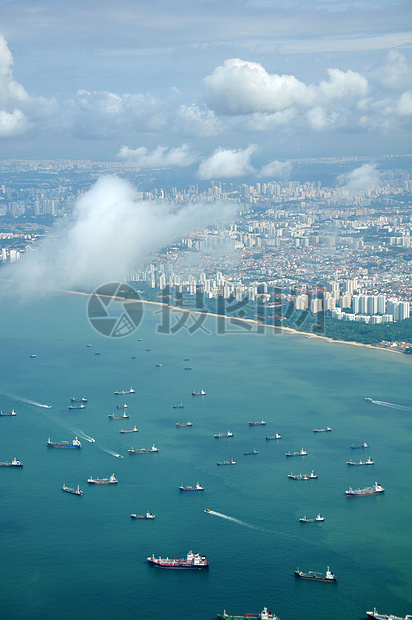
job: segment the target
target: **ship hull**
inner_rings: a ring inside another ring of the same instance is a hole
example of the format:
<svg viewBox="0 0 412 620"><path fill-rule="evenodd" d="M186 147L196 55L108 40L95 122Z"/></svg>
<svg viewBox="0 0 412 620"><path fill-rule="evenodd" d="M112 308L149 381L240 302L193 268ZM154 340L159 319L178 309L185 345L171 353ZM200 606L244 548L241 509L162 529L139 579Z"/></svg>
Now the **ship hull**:
<svg viewBox="0 0 412 620"><path fill-rule="evenodd" d="M332 578L328 578L324 576L320 575L311 575L295 571L295 576L298 578L306 580L325 582L329 582L333 583L336 582L336 577Z"/></svg>
<svg viewBox="0 0 412 620"><path fill-rule="evenodd" d="M201 565L185 564L178 564L160 563L156 561L149 559L148 562L151 566L154 566L160 568L171 570L195 570L197 569L204 570L209 568L209 564L207 563Z"/></svg>

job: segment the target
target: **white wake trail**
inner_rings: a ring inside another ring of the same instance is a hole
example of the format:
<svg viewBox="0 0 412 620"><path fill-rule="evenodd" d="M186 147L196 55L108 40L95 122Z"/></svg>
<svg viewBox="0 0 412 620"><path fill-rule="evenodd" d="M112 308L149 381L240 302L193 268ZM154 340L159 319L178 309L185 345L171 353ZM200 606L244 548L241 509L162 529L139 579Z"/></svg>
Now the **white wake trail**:
<svg viewBox="0 0 412 620"><path fill-rule="evenodd" d="M378 400L375 400L371 399L372 403L377 405L386 407L402 411L411 411L412 409L411 407L397 404Z"/></svg>
<svg viewBox="0 0 412 620"><path fill-rule="evenodd" d="M28 404L31 404L38 407L50 409L52 405L49 405L41 403L22 397L15 395L9 394L4 392L0 392L3 395L11 399L16 400L20 402L24 402Z"/></svg>
<svg viewBox="0 0 412 620"><path fill-rule="evenodd" d="M248 523L230 516L216 511L210 510L208 510L207 513L217 517L225 519L233 522L248 528L256 530L264 531L266 531L261 528L252 525Z"/></svg>
<svg viewBox="0 0 412 620"><path fill-rule="evenodd" d="M105 447L101 446L100 447L101 449L107 453L117 458L123 458L123 456Z"/></svg>

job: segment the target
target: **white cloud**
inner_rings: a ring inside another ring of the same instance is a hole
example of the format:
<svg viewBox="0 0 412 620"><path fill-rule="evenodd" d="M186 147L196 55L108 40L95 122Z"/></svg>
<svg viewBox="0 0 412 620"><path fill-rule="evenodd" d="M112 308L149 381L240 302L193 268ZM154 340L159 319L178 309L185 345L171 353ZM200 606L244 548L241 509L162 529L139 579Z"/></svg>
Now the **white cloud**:
<svg viewBox="0 0 412 620"><path fill-rule="evenodd" d="M216 118L215 113L211 110L199 108L195 103L190 105L180 105L176 113L174 124L174 130L186 136L199 137L212 137L218 135L222 128L220 123Z"/></svg>
<svg viewBox="0 0 412 620"><path fill-rule="evenodd" d="M292 171L292 166L291 162L284 162L277 160L275 160L263 166L258 173L258 177L261 178L276 180L281 180L285 179L289 177Z"/></svg>
<svg viewBox="0 0 412 620"><path fill-rule="evenodd" d="M183 144L182 146L169 149L164 146L159 146L150 153L146 147L140 147L136 149L131 149L126 146L121 147L118 156L123 159L132 160L139 168L166 168L175 166L180 167L186 167L195 163L198 158L195 154L191 152L188 144Z"/></svg>
<svg viewBox="0 0 412 620"><path fill-rule="evenodd" d="M412 90L408 90L401 95L399 99L397 107L398 113L402 116L412 116Z"/></svg>
<svg viewBox="0 0 412 620"><path fill-rule="evenodd" d="M316 130L323 130L335 126L337 123L338 118L338 114L334 113L328 114L324 108L320 106L317 106L309 111L306 116L308 120L311 127Z"/></svg>
<svg viewBox="0 0 412 620"><path fill-rule="evenodd" d="M16 109L11 114L3 110L0 110L0 137L8 137L17 136L22 134L26 131L27 125L27 119L25 115L21 111Z"/></svg>
<svg viewBox="0 0 412 620"><path fill-rule="evenodd" d="M112 281L124 281L128 271L146 261L163 247L177 240L195 228L204 228L215 223L233 219L235 212L234 204L222 203L205 204L199 203L177 207L168 203L160 203L137 200L136 189L126 181L117 177L106 176L98 180L96 184L77 201L70 223L61 221L47 237L39 248L7 268L9 277L20 283L22 293L40 292L52 288L66 288L85 287L90 290L99 285Z"/></svg>
<svg viewBox="0 0 412 620"><path fill-rule="evenodd" d="M363 164L363 165L346 174L340 176L338 179L343 181L348 189L355 190L363 190L375 187L380 183L380 173L377 169L377 164Z"/></svg>
<svg viewBox="0 0 412 620"><path fill-rule="evenodd" d="M251 165L250 160L251 156L258 151L257 145L250 145L245 149L239 149L239 150L219 148L207 159L203 160L199 166L197 176L203 180L208 180L216 178L231 178L243 176L256 172Z"/></svg>

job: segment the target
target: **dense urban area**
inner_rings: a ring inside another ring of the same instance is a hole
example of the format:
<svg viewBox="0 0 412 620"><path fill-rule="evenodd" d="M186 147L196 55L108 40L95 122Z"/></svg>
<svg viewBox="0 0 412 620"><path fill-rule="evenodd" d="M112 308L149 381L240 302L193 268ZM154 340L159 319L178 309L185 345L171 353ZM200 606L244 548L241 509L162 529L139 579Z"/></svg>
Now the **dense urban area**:
<svg viewBox="0 0 412 620"><path fill-rule="evenodd" d="M137 188L137 200L170 202L176 205L221 201L236 206L236 215L231 221L201 230L194 230L126 274L123 280L133 283L143 297L181 305L186 304L199 310L231 311L266 323L316 331L335 338L368 342L409 352L412 339L410 304L412 299L411 240L412 216L412 177L407 171L394 168L381 173L378 184L354 188L342 178L332 187L326 187L319 181L281 181L242 183L212 181L202 186L194 183L181 188L155 186L149 172L121 163L61 160L57 161L37 161L9 160L0 163L0 260L2 264L17 262L25 253L34 252L56 220L66 218L68 222L78 197L89 189L102 174L120 175L132 181ZM361 158L354 158L353 167L361 165Z"/></svg>

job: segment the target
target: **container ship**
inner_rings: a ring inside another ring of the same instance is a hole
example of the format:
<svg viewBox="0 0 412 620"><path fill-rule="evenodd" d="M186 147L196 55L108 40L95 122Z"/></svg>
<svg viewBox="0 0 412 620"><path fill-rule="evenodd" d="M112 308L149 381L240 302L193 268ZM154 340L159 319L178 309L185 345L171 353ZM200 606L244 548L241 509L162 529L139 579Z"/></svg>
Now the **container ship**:
<svg viewBox="0 0 412 620"><path fill-rule="evenodd" d="M71 449L78 449L82 447L82 445L80 441L79 441L77 437L75 437L75 439L70 443L69 441L53 442L52 442L50 438L48 439L47 446L50 447L54 448Z"/></svg>
<svg viewBox="0 0 412 620"><path fill-rule="evenodd" d="M168 569L205 569L209 568L209 563L204 556L201 556L197 553L190 551L185 558L176 556L171 558L155 558L154 555L146 559L150 565Z"/></svg>
<svg viewBox="0 0 412 620"><path fill-rule="evenodd" d="M385 489L380 485L376 481L373 486L362 488L364 489L352 489L351 487L345 492L346 496L350 497L365 496L374 495L384 493Z"/></svg>

